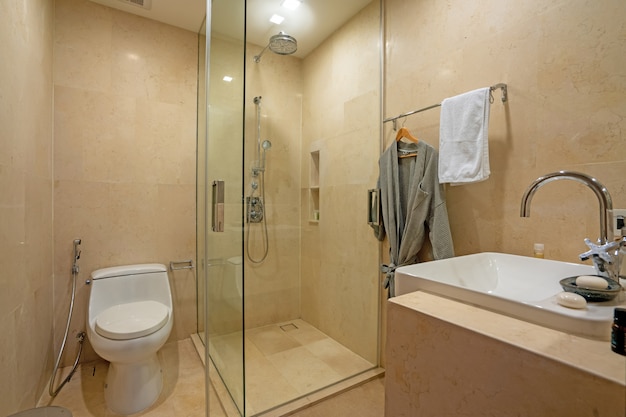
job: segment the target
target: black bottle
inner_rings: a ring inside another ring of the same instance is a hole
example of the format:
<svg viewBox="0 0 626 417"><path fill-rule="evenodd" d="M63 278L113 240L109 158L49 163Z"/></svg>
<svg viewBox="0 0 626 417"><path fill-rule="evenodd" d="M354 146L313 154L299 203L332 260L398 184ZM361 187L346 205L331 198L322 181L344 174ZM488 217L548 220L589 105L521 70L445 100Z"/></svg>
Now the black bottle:
<svg viewBox="0 0 626 417"><path fill-rule="evenodd" d="M626 308L615 308L614 313L614 319L612 327L611 342L611 350L619 354L626 356Z"/></svg>

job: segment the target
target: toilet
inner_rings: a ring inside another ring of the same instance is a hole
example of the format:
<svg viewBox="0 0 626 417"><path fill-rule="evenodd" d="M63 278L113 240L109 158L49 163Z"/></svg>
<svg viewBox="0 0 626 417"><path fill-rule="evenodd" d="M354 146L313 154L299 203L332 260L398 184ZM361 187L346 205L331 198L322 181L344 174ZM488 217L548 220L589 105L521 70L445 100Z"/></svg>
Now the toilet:
<svg viewBox="0 0 626 417"><path fill-rule="evenodd" d="M161 264L139 264L134 265L110 267L94 271L91 275L91 286L87 316L87 335L95 352L104 359L110 362L106 379L104 396L107 406L116 413L126 415L133 414L148 408L157 400L163 385L162 371L156 352L164 345L170 334L173 323L173 315L171 293L166 267Z"/></svg>

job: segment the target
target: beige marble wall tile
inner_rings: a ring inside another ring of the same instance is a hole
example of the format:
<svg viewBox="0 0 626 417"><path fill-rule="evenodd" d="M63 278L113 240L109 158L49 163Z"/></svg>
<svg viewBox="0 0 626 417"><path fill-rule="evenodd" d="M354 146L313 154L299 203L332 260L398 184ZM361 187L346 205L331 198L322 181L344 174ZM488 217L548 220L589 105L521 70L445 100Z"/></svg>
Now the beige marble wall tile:
<svg viewBox="0 0 626 417"><path fill-rule="evenodd" d="M491 250L531 255L534 242L545 242L547 258L576 262L578 253L585 250L583 237L597 238L597 203L590 190L561 182L537 193L529 220L519 218L520 199L526 187L538 176L562 169L581 171L595 176L611 191L615 208L626 205L623 180L618 180L614 174L626 169L623 143L624 87L623 78L625 65L624 28L619 19L626 11L622 2L610 1L600 9L585 1L543 3L536 1L519 3L483 0L474 3L392 0L386 2L386 32L385 117L439 103L443 98L503 81L508 84L509 102L502 106L497 92L491 108L489 141L492 176L484 183L447 188L450 221L457 254ZM408 117L405 124L413 133L437 147L439 109ZM392 134L390 126L385 126L385 138Z"/></svg>
<svg viewBox="0 0 626 417"><path fill-rule="evenodd" d="M378 294L378 254L376 240L366 222L366 190L374 186L377 176L377 156L380 148L378 131L379 121L371 115L378 114L379 90L377 47L378 43L378 4L373 2L307 57L303 67L304 77L302 175L304 188L309 184L308 167L311 150L319 150L319 195L320 223L306 226L302 235L303 263L307 266L302 269L302 317L333 338L371 362L376 363L378 311L376 307ZM302 216L303 225L308 222L309 213L305 210ZM301 198L309 198L305 191Z"/></svg>
<svg viewBox="0 0 626 417"><path fill-rule="evenodd" d="M0 261L2 290L0 297L0 318L2 337L0 360L1 388L0 415L8 415L23 409L34 407L38 398L45 389L51 372L53 351L53 310L52 285L53 281L52 198L53 135L52 126L52 97L53 33L54 7L52 1L42 0L30 1L11 0L0 3L0 41L3 57L0 63L0 190Z"/></svg>
<svg viewBox="0 0 626 417"><path fill-rule="evenodd" d="M86 0L60 0L55 3L56 18L54 75L55 79L55 273L59 278L54 287L60 299L56 306L58 327L62 325L69 298L72 239L82 238L79 284L72 334L83 329L90 289L83 284L93 270L109 266L149 262L168 263L177 260L195 259L195 167L197 34L114 10ZM175 319L171 340L183 339L196 330L195 277L192 271L170 273ZM75 343L68 343L68 364L76 350ZM97 358L87 345L85 360Z"/></svg>
<svg viewBox="0 0 626 417"><path fill-rule="evenodd" d="M68 0L55 3L55 30L54 79L55 85L71 86L80 89L103 92L110 90L113 75L112 68L112 37L111 28L113 17L117 12L104 6L80 0ZM89 15L89 19L84 18Z"/></svg>
<svg viewBox="0 0 626 417"><path fill-rule="evenodd" d="M244 195L249 196L253 190L249 184L254 180L250 173L258 157L257 142L257 107L254 103L254 97L262 97L260 107L260 141L270 140L273 146L267 151L264 177L255 178L260 187L254 196L260 196L261 187L265 184L265 217L267 222L268 244L267 258L260 265L250 261L248 253L257 261L263 257L265 242L265 232L261 223L245 224L245 239L248 243L244 249L246 309L246 328L253 328L300 317L300 237L299 233L301 205L300 196L300 164L302 109L302 65L300 59L289 56L282 56L271 53L264 54L259 64L252 60L261 50L262 46L249 44L246 53L245 141L244 146Z"/></svg>

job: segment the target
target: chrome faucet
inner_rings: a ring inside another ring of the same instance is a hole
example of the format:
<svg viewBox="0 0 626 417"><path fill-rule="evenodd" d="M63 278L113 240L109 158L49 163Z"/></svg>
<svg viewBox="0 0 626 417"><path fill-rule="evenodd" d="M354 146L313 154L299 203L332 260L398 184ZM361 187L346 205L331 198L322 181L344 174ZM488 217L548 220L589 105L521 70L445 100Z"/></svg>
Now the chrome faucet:
<svg viewBox="0 0 626 417"><path fill-rule="evenodd" d="M522 198L520 213L520 217L530 217L530 204L535 193L542 186L553 181L565 179L573 180L582 183L591 189L598 199L600 212L600 237L597 245L587 238L583 240L590 249L579 256L582 261L592 258L598 275L608 277L619 283L619 273L621 261L620 247L626 244L626 238L623 237L621 241L614 241L612 225L613 205L609 191L596 179L586 174L572 171L559 171L550 173L536 179L526 190Z"/></svg>

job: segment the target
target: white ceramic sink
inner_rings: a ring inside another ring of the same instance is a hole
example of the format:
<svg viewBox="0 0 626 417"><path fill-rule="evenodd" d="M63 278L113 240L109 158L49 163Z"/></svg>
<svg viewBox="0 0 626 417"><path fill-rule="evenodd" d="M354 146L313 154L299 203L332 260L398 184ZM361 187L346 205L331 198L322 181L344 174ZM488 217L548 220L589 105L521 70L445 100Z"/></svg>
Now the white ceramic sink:
<svg viewBox="0 0 626 417"><path fill-rule="evenodd" d="M395 271L395 292L396 296L416 291L423 291L453 299L568 333L595 339L609 340L614 307L624 303L624 291L613 301L599 303L588 303L585 309L575 310L557 304L555 295L563 291L559 283L562 278L583 275L595 275L595 269L591 266L506 254L486 252L401 267Z"/></svg>

